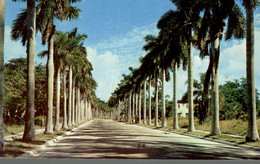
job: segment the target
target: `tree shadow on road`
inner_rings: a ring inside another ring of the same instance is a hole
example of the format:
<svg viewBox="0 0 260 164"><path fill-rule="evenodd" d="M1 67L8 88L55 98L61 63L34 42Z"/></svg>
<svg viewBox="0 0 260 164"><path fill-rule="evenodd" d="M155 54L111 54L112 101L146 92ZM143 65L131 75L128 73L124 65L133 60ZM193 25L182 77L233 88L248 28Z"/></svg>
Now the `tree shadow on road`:
<svg viewBox="0 0 260 164"><path fill-rule="evenodd" d="M131 130L128 126L132 125L118 126L120 127L110 126L103 126L100 122L96 122L89 125L85 128L82 128L71 137L65 139L57 146L50 147L49 151L45 154L44 158L68 158L68 153L70 158L114 159L189 159L201 159L220 160L235 159L238 157L241 159L260 159L260 157L256 155L255 156L246 154L237 147L224 146L214 143L206 142L194 143L190 142L188 138L180 142L177 140L183 139L184 136L178 136L173 139L168 137L170 135L164 134L143 132L138 128Z"/></svg>

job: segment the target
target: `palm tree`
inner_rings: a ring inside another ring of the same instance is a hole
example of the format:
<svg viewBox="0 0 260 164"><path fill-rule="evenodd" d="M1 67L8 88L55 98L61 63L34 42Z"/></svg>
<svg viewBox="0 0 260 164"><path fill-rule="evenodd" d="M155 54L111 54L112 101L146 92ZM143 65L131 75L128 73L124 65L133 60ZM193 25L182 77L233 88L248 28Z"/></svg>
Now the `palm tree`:
<svg viewBox="0 0 260 164"><path fill-rule="evenodd" d="M35 135L34 114L34 102L35 94L34 96L35 84L35 44L36 22L36 14L35 1L37 0L28 0L27 3L27 10L18 15L18 19L14 21L14 24L12 28L12 39L17 40L21 38L22 38L22 42L24 46L27 41L27 74L26 95L26 103L25 124L23 139L25 141L31 141L36 139ZM25 24L27 26L21 26ZM16 31L17 33L13 32Z"/></svg>
<svg viewBox="0 0 260 164"><path fill-rule="evenodd" d="M76 75L73 71L73 69L75 73L75 67L77 67L77 63L79 59L78 57L74 58L76 57L74 56L80 56L80 53L85 53L83 52L82 51L82 43L87 37L87 35L83 34L77 34L77 28L75 28L70 32L68 34L69 41L68 44L65 46L69 47L69 55L68 53L66 60L65 58L66 64L69 68L69 93L68 112L68 126L74 125L75 124L74 115L74 106L75 108L74 101L75 101L74 94L74 90L75 82L73 79L73 74L74 76Z"/></svg>
<svg viewBox="0 0 260 164"><path fill-rule="evenodd" d="M198 43L199 47L202 47L201 56L209 55L210 57L210 61L208 69L206 75L204 85L204 90L208 93L208 86L211 78L212 97L211 106L212 116L212 120L211 135L218 135L221 133L219 127L219 102L218 79L218 71L220 52L220 40L223 34L225 23L226 18L227 20L227 29L225 35L225 40L231 39L233 37L239 39L244 37L245 20L241 10L234 0L227 1L223 0L213 1L209 0L203 2L204 14L201 22L201 26L198 31L198 38L197 40L202 43ZM208 46L210 43L210 55L208 53Z"/></svg>
<svg viewBox="0 0 260 164"><path fill-rule="evenodd" d="M184 20L183 18L182 24L183 22L182 29L183 27L185 32L184 34L184 38L187 42L188 50L188 90L189 96L188 100L189 116L189 122L188 131L195 131L194 122L193 103L193 53L192 49L193 45L192 36L193 30L197 25L200 18L201 5L201 1L199 0L170 0L177 6L178 10L182 13Z"/></svg>
<svg viewBox="0 0 260 164"><path fill-rule="evenodd" d="M148 53L141 61L142 65L140 69L141 70L146 70L144 77L153 76L153 77L155 80L155 120L154 125L157 126L158 126L158 83L159 65L159 61L158 56L159 58L160 54L162 51L161 47L159 45L159 39L156 37L151 35L147 35L144 39L145 39L146 43L143 47L144 50L148 51ZM145 68L142 68L143 67Z"/></svg>
<svg viewBox="0 0 260 164"><path fill-rule="evenodd" d="M53 56L54 38L56 31L55 25L53 25L54 17L60 20L76 19L80 10L70 5L71 1L73 3L78 1L72 0L58 0L60 1L53 0L52 2L45 0L41 0L37 7L37 15L36 17L35 1L34 0L30 1L27 1L28 6L27 7L27 11L25 10L19 15L18 19L14 21L12 33L12 37L17 40L21 37L24 45L26 40L30 43L28 39L25 39L27 36L28 38L33 35L34 39L36 30L33 30L33 34L28 35L24 32L26 28L31 29L36 29L35 26L41 31L42 35L42 43L45 44L48 42L48 54L49 52L47 64L48 86L48 115L46 127L46 133L53 133L52 124L52 111L53 103L52 105L53 93L53 80L54 72L53 65L54 67ZM34 17L34 22L29 22L33 19L29 19L24 24L24 15L31 14L33 15L26 17L30 18ZM29 62L28 67L30 65L34 67L34 56L32 62L31 60L32 58L27 61ZM34 87L34 83L30 83L27 87ZM28 55L30 52L34 52L34 47L31 51L28 47ZM34 117L32 111L30 114L30 118ZM30 73L30 69L28 69L29 74L34 76L34 73ZM31 91L29 95L32 97L34 92ZM37 19L37 24L35 23L35 19ZM26 127L24 131L28 131ZM29 78L33 81L34 78ZM29 101L34 102L34 99ZM31 108L30 111L35 110ZM26 141L27 137L24 137ZM33 88L29 90L34 90ZM29 98L29 96L26 97ZM30 47L32 46L27 46ZM29 103L32 104L34 103Z"/></svg>
<svg viewBox="0 0 260 164"><path fill-rule="evenodd" d="M27 0L27 24L28 22L27 29L27 77L27 81L26 104L25 125L23 137L23 140L27 141L31 141L36 139L35 133L34 114L34 104L35 94L34 96L35 88L35 43L36 23L36 15L35 0Z"/></svg>
<svg viewBox="0 0 260 164"><path fill-rule="evenodd" d="M246 48L246 58L247 60L246 64L247 84L248 104L248 129L246 139L246 141L255 141L259 140L259 136L257 128L256 119L256 98L255 87L254 58L254 30L254 11L259 3L257 0L243 0L243 5L245 6L246 12L247 31Z"/></svg>
<svg viewBox="0 0 260 164"><path fill-rule="evenodd" d="M55 18L56 18L60 20L77 19L80 10L72 6L66 1L62 0L57 3L56 0L54 3L50 3L50 2L46 0L42 0L40 4L39 5L39 16L43 18L39 20L40 25L41 23L40 29L42 33L43 41L44 45L47 41L48 43L48 49L47 70L48 83L47 91L48 109L47 122L46 126L45 133L53 133L52 115L53 103L53 89L54 69L54 58L53 54L54 50L54 40L56 32L56 27L57 26L53 25L54 19ZM71 10L68 9L73 9Z"/></svg>
<svg viewBox="0 0 260 164"><path fill-rule="evenodd" d="M0 153L4 151L5 148L4 143L4 138L3 131L4 127L3 116L3 85L4 79L3 75L4 59L4 37L5 19L5 0L1 0L0 3Z"/></svg>
<svg viewBox="0 0 260 164"><path fill-rule="evenodd" d="M183 70L186 70L187 60L187 43L186 45L184 38L183 40L184 35L182 30L184 25L179 22L184 22L183 19L183 14L179 11L174 11L170 10L163 15L159 21L158 20L157 26L160 30L159 34L161 38L163 47L165 47L165 53L162 59L162 66L164 69L171 68L173 72L173 103L174 101L173 110L173 128L178 129L177 107L177 70L181 61L183 66Z"/></svg>

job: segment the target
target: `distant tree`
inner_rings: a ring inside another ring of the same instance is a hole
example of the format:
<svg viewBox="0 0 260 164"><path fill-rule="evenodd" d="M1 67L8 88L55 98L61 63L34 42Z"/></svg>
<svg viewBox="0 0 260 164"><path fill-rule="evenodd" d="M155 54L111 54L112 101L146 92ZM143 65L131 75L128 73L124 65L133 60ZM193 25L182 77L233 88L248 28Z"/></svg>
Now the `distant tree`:
<svg viewBox="0 0 260 164"><path fill-rule="evenodd" d="M220 89L220 94L222 98L223 96L223 101L220 110L220 118L221 120L232 119L236 118L237 119L247 119L248 114L247 105L248 98L247 91L247 82L246 78L241 78L240 80L236 79L233 81L228 81L224 84L219 87ZM256 103L257 101L256 106L257 111L255 112L259 111L259 94L256 89Z"/></svg>

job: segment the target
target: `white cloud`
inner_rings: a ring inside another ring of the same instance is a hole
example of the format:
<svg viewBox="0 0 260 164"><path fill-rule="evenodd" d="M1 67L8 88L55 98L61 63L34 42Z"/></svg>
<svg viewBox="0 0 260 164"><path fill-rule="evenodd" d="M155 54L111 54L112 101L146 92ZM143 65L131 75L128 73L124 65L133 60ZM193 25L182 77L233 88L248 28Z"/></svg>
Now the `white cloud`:
<svg viewBox="0 0 260 164"><path fill-rule="evenodd" d="M90 47L87 47L88 56L87 57L92 64L93 66L93 76L97 83L98 83L98 87L96 91L96 95L100 98L105 101L107 101L111 95L111 94L116 88L121 76L119 65L119 61L118 56L108 51L103 54L98 54L97 50Z"/></svg>
<svg viewBox="0 0 260 164"><path fill-rule="evenodd" d="M133 48L135 48L131 46L136 46L136 43L139 42L143 42L144 37L148 34L155 34L159 31L156 29L156 25L154 23L146 26L138 27L137 27L125 34L120 36L114 37L111 38L101 43L97 44L97 48L100 49L109 49L122 48L122 46L124 50L128 50L128 51Z"/></svg>
<svg viewBox="0 0 260 164"><path fill-rule="evenodd" d="M26 58L26 48L24 45L23 47L20 41L18 41L16 42L12 40L11 39L10 34L11 36L11 28L9 26L5 26L5 40L3 41L5 41L4 45L5 43L4 54L4 59L5 63L9 60L14 58L18 58L22 57Z"/></svg>
<svg viewBox="0 0 260 164"><path fill-rule="evenodd" d="M255 14L254 21L255 25L258 26L260 25L260 14Z"/></svg>

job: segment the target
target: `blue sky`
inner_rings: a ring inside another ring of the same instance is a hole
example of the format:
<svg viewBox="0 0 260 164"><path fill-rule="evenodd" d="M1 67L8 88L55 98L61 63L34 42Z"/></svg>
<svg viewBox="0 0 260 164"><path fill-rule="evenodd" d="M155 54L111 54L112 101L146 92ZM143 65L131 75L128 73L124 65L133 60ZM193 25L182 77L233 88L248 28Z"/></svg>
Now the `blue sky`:
<svg viewBox="0 0 260 164"><path fill-rule="evenodd" d="M145 43L143 39L147 34L157 35L158 31L156 27L157 22L164 13L171 9L175 9L174 5L168 0L85 0L77 5L82 11L78 20L70 22L55 22L58 31L69 31L78 26L78 32L87 34L88 38L84 45L87 49L88 55L87 57L91 62L94 68L93 75L98 84L98 87L96 92L97 96L106 101L117 86L117 85L122 78L121 74L129 74L128 67L139 67L139 57L146 55L142 48ZM234 40L226 42L221 41L221 54L219 70L219 83L222 84L226 81L238 78L245 77L245 40ZM20 42L15 42L10 39L10 33L12 22L23 8L26 8L26 3L22 2L14 2L6 0L6 17L5 40L5 63L12 58L22 57L26 57L26 51ZM257 62L260 61L260 56L258 52L260 52L260 12L258 8L255 13L255 65L256 87L260 91L260 64ZM208 58L202 60L198 56L198 51L194 50L194 78L199 80L199 74L206 71L208 64ZM180 69L178 72L178 98L182 98L181 97L188 87L184 84L187 79L187 73ZM38 32L36 40L36 54L43 50L48 48L41 45L41 36ZM172 97L172 80L166 84L166 93ZM36 62L45 64L47 59L40 59L36 56Z"/></svg>

